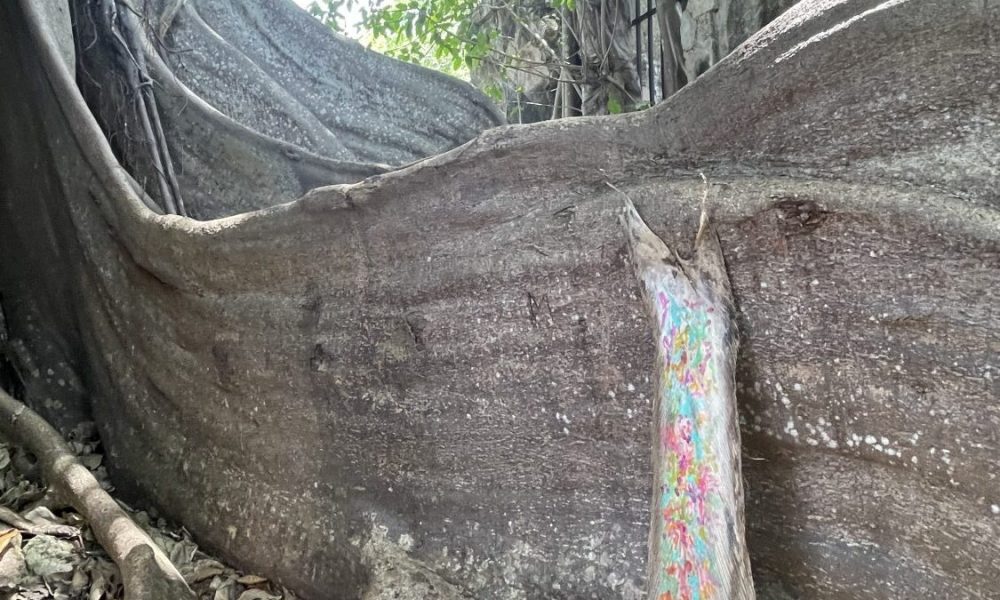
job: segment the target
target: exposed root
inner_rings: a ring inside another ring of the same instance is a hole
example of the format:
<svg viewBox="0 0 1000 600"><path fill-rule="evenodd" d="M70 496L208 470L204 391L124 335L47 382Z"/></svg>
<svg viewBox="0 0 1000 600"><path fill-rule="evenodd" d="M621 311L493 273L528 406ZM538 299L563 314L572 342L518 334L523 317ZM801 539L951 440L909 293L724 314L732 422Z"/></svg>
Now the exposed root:
<svg viewBox="0 0 1000 600"><path fill-rule="evenodd" d="M120 569L125 588L125 600L195 599L194 594L172 563L148 536L100 485L94 476L77 458L58 432L36 413L4 392L0 390L0 434L35 455L43 478L53 492L87 519L97 539L110 557Z"/></svg>

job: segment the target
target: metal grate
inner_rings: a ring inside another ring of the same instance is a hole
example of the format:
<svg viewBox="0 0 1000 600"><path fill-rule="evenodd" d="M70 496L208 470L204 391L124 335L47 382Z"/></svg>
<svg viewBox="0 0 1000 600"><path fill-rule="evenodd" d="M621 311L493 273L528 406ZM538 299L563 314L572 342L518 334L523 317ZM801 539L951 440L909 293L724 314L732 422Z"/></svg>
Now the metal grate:
<svg viewBox="0 0 1000 600"><path fill-rule="evenodd" d="M646 11L642 13L641 0L634 0L634 14L639 15L631 21L631 26L635 28L636 60L636 71L642 78L644 54L642 46L642 26L645 22L646 29L645 62L648 80L649 100L650 106L656 103L656 86L653 55L653 24L657 9L656 4L651 0L645 0ZM660 64L663 65L663 57L662 48L660 48Z"/></svg>

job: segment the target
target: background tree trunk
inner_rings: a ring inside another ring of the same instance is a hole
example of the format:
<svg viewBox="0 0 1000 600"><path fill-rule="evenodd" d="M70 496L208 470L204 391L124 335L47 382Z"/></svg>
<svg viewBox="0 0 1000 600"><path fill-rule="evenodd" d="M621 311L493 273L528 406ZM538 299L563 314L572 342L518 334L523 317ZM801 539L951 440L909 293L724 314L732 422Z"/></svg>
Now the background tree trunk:
<svg viewBox="0 0 1000 600"><path fill-rule="evenodd" d="M666 243L683 249L695 230L703 172L708 177L743 334L737 381L743 426L749 543L760 596L984 598L1000 575L1000 524L996 460L1000 437L997 379L1000 224L996 156L1000 155L1000 7L992 1L809 2L798 5L670 101L641 114L492 129L453 151L350 185L306 189L386 170L378 162L403 162L496 120L460 90L448 101L469 125L427 147L377 137L376 152L349 124L382 123L379 108L349 123L321 111L354 104L320 89L359 89L343 44L282 3L187 0L183 10L219 14L213 35L193 33L179 50L212 40L222 46L167 61L148 50L167 137L190 212L203 220L156 214L142 198L141 168L127 174L112 151L122 123L103 117L110 145L74 81L72 35L65 6L25 1L0 3L0 77L7 82L0 105L0 292L8 330L7 355L15 358L28 402L57 423L94 414L120 490L186 524L199 541L314 598L373 596L404 583L410 593L499 598L638 597L644 584L650 477L648 434L653 350L615 216L622 203L605 181L623 189ZM405 124L430 99L416 82L394 118ZM266 119L288 107L282 88L313 104L279 124ZM279 107L241 111L240 95L254 92ZM300 46L315 46L316 60L295 64ZM276 40L270 50L253 52L260 35ZM198 96L231 105L225 117ZM260 67L247 83L233 81L252 64ZM220 57L195 72L197 57Z"/></svg>
<svg viewBox="0 0 1000 600"><path fill-rule="evenodd" d="M580 79L582 110L583 115L603 115L632 110L641 101L641 87L635 61L634 33L631 27L632 11L631 3L627 0L582 0L575 6L576 25L574 29L577 41L581 71Z"/></svg>

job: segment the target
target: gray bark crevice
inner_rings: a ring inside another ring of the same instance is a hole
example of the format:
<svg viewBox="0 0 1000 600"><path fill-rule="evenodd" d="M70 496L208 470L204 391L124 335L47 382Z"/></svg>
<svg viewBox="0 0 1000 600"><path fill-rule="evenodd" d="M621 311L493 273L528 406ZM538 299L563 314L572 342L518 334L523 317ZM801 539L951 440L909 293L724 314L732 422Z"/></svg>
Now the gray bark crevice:
<svg viewBox="0 0 1000 600"><path fill-rule="evenodd" d="M48 343L63 348L63 363L81 376L120 488L184 523L204 544L313 598L374 596L389 576L382 559L406 553L414 578L426 568L460 593L487 598L638 597L645 581L652 346L615 219L620 202L605 180L627 192L665 243L683 250L693 234L706 173L744 338L736 373L745 449L748 536L758 590L819 598L984 597L984 580L1000 575L995 464L1000 432L996 379L1000 258L997 173L981 157L997 150L1000 115L996 2L802 3L664 104L644 113L492 129L454 150L357 183L315 188L296 201L224 217L229 210L263 206L307 184L280 178L257 192L228 182L253 198L205 206L206 222L155 214L142 202L87 107L39 3L0 4L0 77L25 83L4 91L0 122L19 147L0 146L4 185L0 211L0 288L9 331L35 354ZM222 117L200 121L220 135L240 127L265 162L286 147ZM174 148L206 139L185 136L198 113L191 109L166 126ZM32 403L56 388L42 373ZM209 185L184 197L226 195Z"/></svg>

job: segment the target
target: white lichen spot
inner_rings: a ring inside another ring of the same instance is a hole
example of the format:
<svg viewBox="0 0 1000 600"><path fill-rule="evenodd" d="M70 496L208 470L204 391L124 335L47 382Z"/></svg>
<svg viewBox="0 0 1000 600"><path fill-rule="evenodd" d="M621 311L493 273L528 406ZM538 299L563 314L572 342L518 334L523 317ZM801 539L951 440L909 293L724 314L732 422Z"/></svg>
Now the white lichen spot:
<svg viewBox="0 0 1000 600"><path fill-rule="evenodd" d="M794 383L793 385L793 389L798 392L801 392L803 388L802 384L800 383Z"/></svg>
<svg viewBox="0 0 1000 600"><path fill-rule="evenodd" d="M889 445L889 441L887 437L883 436L880 438L880 442L884 445L888 446Z"/></svg>
<svg viewBox="0 0 1000 600"><path fill-rule="evenodd" d="M628 383L630 384L627 384L627 390L630 392L634 392L636 388L635 387L632 383Z"/></svg>
<svg viewBox="0 0 1000 600"><path fill-rule="evenodd" d="M1000 505L995 504L991 504L990 509L991 513L995 515L1000 515Z"/></svg>
<svg viewBox="0 0 1000 600"><path fill-rule="evenodd" d="M873 445L877 443L877 441L875 437L871 435L866 435L864 438L865 443L869 445Z"/></svg>
<svg viewBox="0 0 1000 600"><path fill-rule="evenodd" d="M412 550L414 545L414 541L412 537L408 534L403 533L399 538L398 544L403 550L408 552Z"/></svg>

